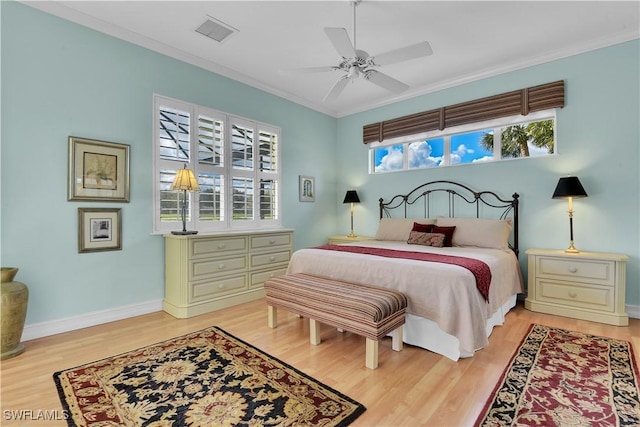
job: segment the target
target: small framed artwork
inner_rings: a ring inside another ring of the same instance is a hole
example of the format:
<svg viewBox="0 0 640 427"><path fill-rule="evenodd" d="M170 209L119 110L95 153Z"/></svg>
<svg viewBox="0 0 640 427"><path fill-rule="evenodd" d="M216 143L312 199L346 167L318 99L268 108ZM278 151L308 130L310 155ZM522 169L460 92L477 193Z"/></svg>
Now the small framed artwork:
<svg viewBox="0 0 640 427"><path fill-rule="evenodd" d="M130 187L129 178L130 174L129 165L130 145L100 141L70 136L69 143L68 200L119 202L129 202Z"/></svg>
<svg viewBox="0 0 640 427"><path fill-rule="evenodd" d="M305 176L299 176L299 202L315 202L315 180L313 177Z"/></svg>
<svg viewBox="0 0 640 427"><path fill-rule="evenodd" d="M78 253L117 250L122 250L121 237L122 239L121 208L78 208Z"/></svg>

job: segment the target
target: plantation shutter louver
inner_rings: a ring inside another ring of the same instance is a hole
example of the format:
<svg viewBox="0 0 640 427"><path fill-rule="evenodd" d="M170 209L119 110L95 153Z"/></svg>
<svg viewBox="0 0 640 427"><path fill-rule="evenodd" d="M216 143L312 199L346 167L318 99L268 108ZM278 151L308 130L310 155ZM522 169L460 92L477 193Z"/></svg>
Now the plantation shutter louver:
<svg viewBox="0 0 640 427"><path fill-rule="evenodd" d="M436 109L363 126L363 140L365 144L403 136L414 135L435 130L442 130L449 127L504 117L519 115L526 115L531 112L564 107L564 80L522 89Z"/></svg>

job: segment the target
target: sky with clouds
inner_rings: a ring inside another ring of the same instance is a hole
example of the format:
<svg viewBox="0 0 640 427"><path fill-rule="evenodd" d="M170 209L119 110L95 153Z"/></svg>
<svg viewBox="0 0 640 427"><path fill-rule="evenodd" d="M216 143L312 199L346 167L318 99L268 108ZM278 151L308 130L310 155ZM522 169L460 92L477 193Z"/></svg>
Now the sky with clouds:
<svg viewBox="0 0 640 427"><path fill-rule="evenodd" d="M490 161L494 160L493 153L484 149L480 142L485 131L478 131L469 133L451 136L451 150L450 165ZM410 143L406 145L409 169L439 167L444 159L444 137L430 140ZM404 145L400 144L393 146L375 148L375 172L382 172L403 170ZM549 152L545 149L540 149L529 144L530 156L545 155Z"/></svg>

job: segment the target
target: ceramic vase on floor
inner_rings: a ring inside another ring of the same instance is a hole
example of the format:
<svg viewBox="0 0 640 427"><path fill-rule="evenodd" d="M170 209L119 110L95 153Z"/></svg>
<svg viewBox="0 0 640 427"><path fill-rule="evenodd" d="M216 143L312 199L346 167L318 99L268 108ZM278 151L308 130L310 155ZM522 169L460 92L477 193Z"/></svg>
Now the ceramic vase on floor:
<svg viewBox="0 0 640 427"><path fill-rule="evenodd" d="M20 342L22 335L26 317L28 298L28 287L23 283L13 280L18 271L18 268L8 267L0 267L1 277L1 309L0 313L1 319L1 354L0 359L7 359L21 354L25 348Z"/></svg>

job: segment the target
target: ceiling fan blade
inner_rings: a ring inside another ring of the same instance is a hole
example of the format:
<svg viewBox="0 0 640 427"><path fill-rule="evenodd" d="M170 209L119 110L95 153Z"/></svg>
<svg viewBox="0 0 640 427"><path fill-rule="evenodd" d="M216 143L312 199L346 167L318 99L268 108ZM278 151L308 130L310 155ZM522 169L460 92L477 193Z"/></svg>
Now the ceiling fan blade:
<svg viewBox="0 0 640 427"><path fill-rule="evenodd" d="M380 66L404 61L420 57L431 55L433 51L429 43L425 41L420 43L389 51L372 57L372 62L376 65Z"/></svg>
<svg viewBox="0 0 640 427"><path fill-rule="evenodd" d="M324 30L329 39L340 56L347 58L354 58L357 56L355 50L346 30L347 29L342 28L326 27Z"/></svg>
<svg viewBox="0 0 640 427"><path fill-rule="evenodd" d="M381 87L395 93L400 93L408 89L409 86L385 74L379 72L375 70L369 70L364 73L364 78Z"/></svg>
<svg viewBox="0 0 640 427"><path fill-rule="evenodd" d="M292 68L278 70L283 74L305 74L323 72L330 72L335 71L341 69L334 66L320 66L318 67Z"/></svg>
<svg viewBox="0 0 640 427"><path fill-rule="evenodd" d="M334 85L327 95L323 99L324 102L334 100L340 95L350 80L348 76L345 75L338 80Z"/></svg>

